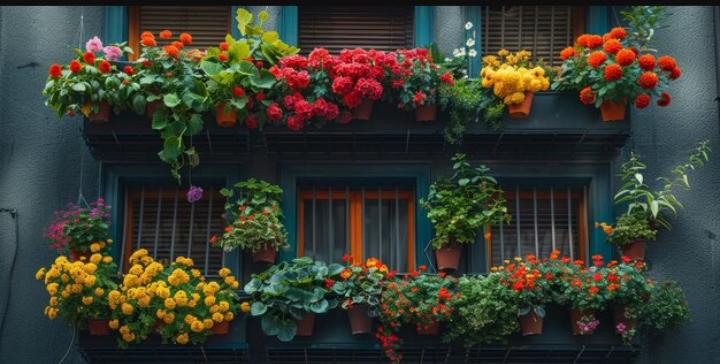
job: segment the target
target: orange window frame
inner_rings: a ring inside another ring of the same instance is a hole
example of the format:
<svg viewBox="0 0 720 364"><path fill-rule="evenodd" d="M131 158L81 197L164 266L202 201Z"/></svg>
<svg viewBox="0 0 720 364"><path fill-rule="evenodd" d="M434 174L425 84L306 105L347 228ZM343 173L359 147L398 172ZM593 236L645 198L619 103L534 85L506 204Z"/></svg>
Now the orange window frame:
<svg viewBox="0 0 720 364"><path fill-rule="evenodd" d="M578 233L578 242L579 249L577 259L585 260L587 252L587 238L585 233L587 226L586 201L581 191L570 191L570 198L579 200L577 213L578 219L578 225L576 226ZM549 192L545 191L537 191L533 197L533 191L521 190L517 193L513 190L506 190L503 195L508 202L512 201L514 202L518 196L521 200L535 198L539 200L550 200L551 196ZM492 257L492 248L493 236L487 241L486 254L489 266L493 266ZM552 197L556 201L567 201L568 195L568 191L554 191ZM486 231L491 227L487 226Z"/></svg>
<svg viewBox="0 0 720 364"><path fill-rule="evenodd" d="M329 191L315 191L315 200L349 200L349 218L350 254L357 259L363 260L370 257L363 257L363 231L362 200L363 196L361 191L350 191L340 190L332 192L332 197ZM407 258L409 272L413 272L415 268L415 199L413 191L403 190L398 191L392 190L384 190L380 191L364 191L365 200L393 200L397 199L407 201L407 237L408 241ZM303 190L298 194L297 211L298 222L297 227L297 256L304 256L304 241L305 223L304 209L306 201L313 201L313 191Z"/></svg>

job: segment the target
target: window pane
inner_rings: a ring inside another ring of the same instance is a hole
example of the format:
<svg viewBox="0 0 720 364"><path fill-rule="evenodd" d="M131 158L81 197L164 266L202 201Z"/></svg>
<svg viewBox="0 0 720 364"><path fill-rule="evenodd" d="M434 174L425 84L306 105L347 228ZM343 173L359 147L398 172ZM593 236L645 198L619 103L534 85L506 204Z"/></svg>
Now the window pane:
<svg viewBox="0 0 720 364"><path fill-rule="evenodd" d="M316 199L314 213L313 210L313 200L305 200L303 205L304 221L304 250L303 255L308 256L328 262L342 262L342 257L350 250L346 247L347 235L347 204L345 200L332 199L332 216L330 213L330 201L326 199Z"/></svg>
<svg viewBox="0 0 720 364"><path fill-rule="evenodd" d="M209 47L217 47L231 30L231 6L138 6L138 26L139 32L148 31L153 32L156 36L161 31L167 29L172 30L175 39L182 32L189 32L193 38L191 48L205 49ZM161 40L161 45L166 43ZM131 36L139 36L138 33Z"/></svg>
<svg viewBox="0 0 720 364"><path fill-rule="evenodd" d="M364 226L364 243L363 250L365 258L376 257L393 269L403 272L408 270L407 263L407 200L384 199L380 201L376 199L366 199L364 216L363 220Z"/></svg>

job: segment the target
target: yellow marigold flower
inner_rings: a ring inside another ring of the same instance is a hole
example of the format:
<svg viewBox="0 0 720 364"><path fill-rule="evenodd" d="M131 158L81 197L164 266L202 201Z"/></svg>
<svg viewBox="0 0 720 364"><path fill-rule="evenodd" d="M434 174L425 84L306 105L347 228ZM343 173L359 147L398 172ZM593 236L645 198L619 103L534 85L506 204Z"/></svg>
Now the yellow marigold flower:
<svg viewBox="0 0 720 364"><path fill-rule="evenodd" d="M102 260L102 255L97 253L96 254L92 254L90 258L90 262L97 264L101 262Z"/></svg>
<svg viewBox="0 0 720 364"><path fill-rule="evenodd" d="M239 285L239 282L238 281L234 281L231 285L230 283L231 288L236 289L238 289Z"/></svg>
<svg viewBox="0 0 720 364"><path fill-rule="evenodd" d="M94 275L89 275L85 277L84 282L85 286L89 287L95 285L96 281L96 276Z"/></svg>
<svg viewBox="0 0 720 364"><path fill-rule="evenodd" d="M151 297L146 295L138 299L138 305L141 307L145 307L149 306L151 299Z"/></svg>
<svg viewBox="0 0 720 364"><path fill-rule="evenodd" d="M89 274L94 274L97 269L97 265L94 263L90 262L90 263L85 264L84 269L85 272Z"/></svg>
<svg viewBox="0 0 720 364"><path fill-rule="evenodd" d="M57 291L59 284L57 283L51 283L46 286L46 288L47 292L51 295L55 295L57 292Z"/></svg>
<svg viewBox="0 0 720 364"><path fill-rule="evenodd" d="M61 296L64 298L68 298L70 294L70 292L66 290L64 290L61 292Z"/></svg>
<svg viewBox="0 0 720 364"><path fill-rule="evenodd" d="M123 314L127 315L131 315L133 313L134 309L135 308L131 305L127 303L123 303L121 306L121 311L122 309Z"/></svg>
<svg viewBox="0 0 720 364"><path fill-rule="evenodd" d="M196 317L191 314L187 314L184 319L184 322L188 324L189 325L193 323L196 319Z"/></svg>
<svg viewBox="0 0 720 364"><path fill-rule="evenodd" d="M35 276L36 280L40 280L44 278L45 276L45 269L46 268L42 267L36 272Z"/></svg>
<svg viewBox="0 0 720 364"><path fill-rule="evenodd" d="M78 293L82 292L83 286L82 284L72 284L71 287L71 292L74 293Z"/></svg>
<svg viewBox="0 0 720 364"><path fill-rule="evenodd" d="M212 314L212 318L214 322L220 323L223 321L224 317L224 315L218 312L216 312Z"/></svg>
<svg viewBox="0 0 720 364"><path fill-rule="evenodd" d="M118 301L121 295L121 294L119 291L115 290L111 290L108 294L108 300L113 302Z"/></svg>
<svg viewBox="0 0 720 364"><path fill-rule="evenodd" d="M124 326L120 327L119 332L122 334L126 334L130 332L130 330L128 326L126 325L122 325Z"/></svg>
<svg viewBox="0 0 720 364"><path fill-rule="evenodd" d="M99 243L92 243L90 246L90 250L92 253L96 253L100 251L101 247Z"/></svg>
<svg viewBox="0 0 720 364"><path fill-rule="evenodd" d="M109 264L110 263L114 260L113 259L111 256L106 256L102 258L103 263Z"/></svg>
<svg viewBox="0 0 720 364"><path fill-rule="evenodd" d="M169 297L170 293L170 292L169 288L163 287L158 287L156 290L156 292L157 296L164 299Z"/></svg>
<svg viewBox="0 0 720 364"><path fill-rule="evenodd" d="M224 278L224 282L229 285L233 285L232 284L235 280L236 279L232 276L228 276Z"/></svg>
<svg viewBox="0 0 720 364"><path fill-rule="evenodd" d="M128 271L128 273L138 276L142 274L143 272L143 268L141 265L137 264L134 264Z"/></svg>
<svg viewBox="0 0 720 364"><path fill-rule="evenodd" d="M204 324L202 321L196 320L197 321L193 321L190 326L192 331L197 333L202 332L205 328Z"/></svg>
<svg viewBox="0 0 720 364"><path fill-rule="evenodd" d="M92 296L86 296L82 298L82 302L84 305L88 305L92 304L94 300Z"/></svg>
<svg viewBox="0 0 720 364"><path fill-rule="evenodd" d="M509 53L509 51L508 50L503 48L503 49L500 50L496 53L500 56L503 57L508 55Z"/></svg>
<svg viewBox="0 0 720 364"><path fill-rule="evenodd" d="M206 298L205 296L204 302L205 306L207 306L209 307L215 304L216 300L217 299L213 296L207 296Z"/></svg>
<svg viewBox="0 0 720 364"><path fill-rule="evenodd" d="M148 251L145 249L139 249L132 254L129 259L132 260L140 259L141 258L148 255Z"/></svg>
<svg viewBox="0 0 720 364"><path fill-rule="evenodd" d="M231 274L231 273L230 269L223 267L224 268L220 269L218 273L220 277L224 278L225 277Z"/></svg>
<svg viewBox="0 0 720 364"><path fill-rule="evenodd" d="M224 316L224 320L230 322L228 321L232 321L234 317L234 314L231 312L226 312Z"/></svg>
<svg viewBox="0 0 720 364"><path fill-rule="evenodd" d="M191 269L192 276L196 278L201 276L201 272L197 269Z"/></svg>
<svg viewBox="0 0 720 364"><path fill-rule="evenodd" d="M111 320L110 320L108 324L109 327L114 330L118 329L119 325L119 320L115 319Z"/></svg>
<svg viewBox="0 0 720 364"><path fill-rule="evenodd" d="M69 276L67 274L63 273L60 278L63 283L67 283L69 280Z"/></svg>
<svg viewBox="0 0 720 364"><path fill-rule="evenodd" d="M176 343L183 345L187 344L189 340L189 336L188 333L182 333L175 338Z"/></svg>
<svg viewBox="0 0 720 364"><path fill-rule="evenodd" d="M162 320L167 324L171 324L175 319L175 317L174 313L170 312L171 313L167 313Z"/></svg>
<svg viewBox="0 0 720 364"><path fill-rule="evenodd" d="M136 275L132 274L126 274L123 279L123 285L127 287L132 287L137 285L138 278Z"/></svg>
<svg viewBox="0 0 720 364"><path fill-rule="evenodd" d="M176 301L172 298L166 298L164 302L165 307L169 309L174 309L176 306Z"/></svg>
<svg viewBox="0 0 720 364"><path fill-rule="evenodd" d="M205 329L212 329L212 328L214 325L214 321L211 319L205 319L202 321Z"/></svg>
<svg viewBox="0 0 720 364"><path fill-rule="evenodd" d="M156 313L156 317L159 319L163 319L166 314L166 312L162 309L157 309Z"/></svg>
<svg viewBox="0 0 720 364"><path fill-rule="evenodd" d="M221 313L222 312L224 312L228 310L229 308L230 307L228 302L226 301L220 301L219 305Z"/></svg>
<svg viewBox="0 0 720 364"><path fill-rule="evenodd" d="M214 305L210 307L209 312L212 314L217 313L219 311L219 307L218 305Z"/></svg>
<svg viewBox="0 0 720 364"><path fill-rule="evenodd" d="M103 296L105 292L103 288L102 288L99 287L95 289L95 295L99 297Z"/></svg>
<svg viewBox="0 0 720 364"><path fill-rule="evenodd" d="M135 335L131 333L127 333L129 334L124 334L122 335L122 339L127 342L130 342L134 340L135 339Z"/></svg>
<svg viewBox="0 0 720 364"><path fill-rule="evenodd" d="M246 301L246 302L241 303L240 308L242 312L246 313L250 311L250 303Z"/></svg>

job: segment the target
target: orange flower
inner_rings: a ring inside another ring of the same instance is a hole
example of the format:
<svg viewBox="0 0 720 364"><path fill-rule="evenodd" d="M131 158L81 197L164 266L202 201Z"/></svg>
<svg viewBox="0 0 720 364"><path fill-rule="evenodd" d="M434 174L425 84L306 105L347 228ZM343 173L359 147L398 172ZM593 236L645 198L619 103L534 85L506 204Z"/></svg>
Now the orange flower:
<svg viewBox="0 0 720 364"><path fill-rule="evenodd" d="M583 47L592 49L600 47L602 45L603 41L602 37L598 35L588 34L583 34L577 38L577 44Z"/></svg>
<svg viewBox="0 0 720 364"><path fill-rule="evenodd" d="M184 43L179 41L174 41L170 43L177 48L180 49L184 48Z"/></svg>
<svg viewBox="0 0 720 364"><path fill-rule="evenodd" d="M598 293L599 292L599 288L595 286L592 286L588 288L588 292L593 295Z"/></svg>
<svg viewBox="0 0 720 364"><path fill-rule="evenodd" d="M635 59L635 54L632 50L626 49L622 49L617 52L616 58L615 56L615 61L622 66L628 66L628 65L632 64Z"/></svg>
<svg viewBox="0 0 720 364"><path fill-rule="evenodd" d="M616 39L608 39L603 46L604 51L610 54L615 54L622 49L622 45L620 41Z"/></svg>
<svg viewBox="0 0 720 364"><path fill-rule="evenodd" d="M350 269L347 268L341 272L340 277L344 280L346 280L351 277L352 273Z"/></svg>
<svg viewBox="0 0 720 364"><path fill-rule="evenodd" d="M233 228L231 227L233 226L229 226L225 227L224 231L227 233L231 232Z"/></svg>
<svg viewBox="0 0 720 364"><path fill-rule="evenodd" d="M150 38L154 39L155 37L152 32L146 31L145 31L141 33L140 38Z"/></svg>
<svg viewBox="0 0 720 364"><path fill-rule="evenodd" d="M646 71L650 71L654 69L655 65L655 59L654 55L650 54L644 54L638 58L638 62L641 68Z"/></svg>
<svg viewBox="0 0 720 364"><path fill-rule="evenodd" d="M142 45L147 47L156 46L157 44L154 38L148 37L143 37L141 41L141 43Z"/></svg>
<svg viewBox="0 0 720 364"><path fill-rule="evenodd" d="M172 32L169 30L164 30L159 33L159 37L162 39L168 39L172 37Z"/></svg>
<svg viewBox="0 0 720 364"><path fill-rule="evenodd" d="M374 258L368 258L366 261L366 267L370 268L372 267L376 267L377 263L379 262L378 259Z"/></svg>
<svg viewBox="0 0 720 364"><path fill-rule="evenodd" d="M576 287L581 287L582 285L582 281L578 279L574 279L572 282L572 285Z"/></svg>
<svg viewBox="0 0 720 364"><path fill-rule="evenodd" d="M224 62L228 60L227 54L225 52L221 53L218 57L219 61Z"/></svg>
<svg viewBox="0 0 720 364"><path fill-rule="evenodd" d="M608 81L612 81L617 80L621 78L623 74L622 68L617 64L610 64L604 68L604 76L603 74L604 79Z"/></svg>
<svg viewBox="0 0 720 364"><path fill-rule="evenodd" d="M596 51L596 52L591 53L588 57L587 61L589 65L595 68L599 67L601 64L605 62L607 58L604 52L600 51Z"/></svg>
<svg viewBox="0 0 720 364"><path fill-rule="evenodd" d="M619 287L619 285L614 283L612 283L607 286L607 290L611 292L617 290Z"/></svg>
<svg viewBox="0 0 720 364"><path fill-rule="evenodd" d="M627 31L622 27L615 27L609 32L610 36L611 37L617 39L624 39L627 35Z"/></svg>
<svg viewBox="0 0 720 364"><path fill-rule="evenodd" d="M649 104L652 98L648 95L643 93L638 95L635 100L635 106L640 109L643 109L650 105Z"/></svg>
<svg viewBox="0 0 720 364"><path fill-rule="evenodd" d="M678 66L676 62L675 59L669 56L663 56L658 59L658 66L662 69L667 71L671 71Z"/></svg>
<svg viewBox="0 0 720 364"><path fill-rule="evenodd" d="M657 100L657 105L664 107L670 104L671 98L670 94L666 92L662 92L658 101Z"/></svg>
<svg viewBox="0 0 720 364"><path fill-rule="evenodd" d="M181 33L179 37L180 40L183 44L188 45L192 44L192 36L188 33Z"/></svg>
<svg viewBox="0 0 720 364"><path fill-rule="evenodd" d="M224 51L228 50L229 45L228 44L227 42L221 42L219 45L220 50Z"/></svg>
<svg viewBox="0 0 720 364"><path fill-rule="evenodd" d="M582 103L587 105L591 104L595 102L595 95L590 86L587 87L583 88L580 92L580 99Z"/></svg>
<svg viewBox="0 0 720 364"><path fill-rule="evenodd" d="M651 89L655 88L658 82L658 75L653 72L643 72L638 79L638 83L642 88L647 89Z"/></svg>
<svg viewBox="0 0 720 364"><path fill-rule="evenodd" d="M491 241L492 235L491 231L487 231L484 235L485 240L487 241Z"/></svg>
<svg viewBox="0 0 720 364"><path fill-rule="evenodd" d="M565 60L575 55L575 51L574 47L567 47L560 52L560 56L561 60Z"/></svg>
<svg viewBox="0 0 720 364"><path fill-rule="evenodd" d="M682 73L680 68L678 67L674 67L670 72L668 77L672 80L674 80L680 77Z"/></svg>
<svg viewBox="0 0 720 364"><path fill-rule="evenodd" d="M613 230L612 226L608 225L604 225L602 229L605 234L610 235L612 234L614 230Z"/></svg>
<svg viewBox="0 0 720 364"><path fill-rule="evenodd" d="M168 55L172 57L177 57L179 53L179 49L173 45L168 45L164 47L164 52Z"/></svg>

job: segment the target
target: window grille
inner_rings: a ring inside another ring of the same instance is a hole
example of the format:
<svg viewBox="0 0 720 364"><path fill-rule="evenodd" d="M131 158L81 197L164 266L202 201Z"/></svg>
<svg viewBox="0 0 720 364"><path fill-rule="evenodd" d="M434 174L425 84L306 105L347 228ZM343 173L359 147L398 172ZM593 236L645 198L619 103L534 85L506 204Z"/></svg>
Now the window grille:
<svg viewBox="0 0 720 364"><path fill-rule="evenodd" d="M221 233L224 226L223 213L224 200L215 189L206 190L202 199L192 204L186 201L187 190L179 189L175 187L165 187L157 188L141 187L126 189L125 208L125 232L123 244L123 261L127 270L127 260L132 251L144 248L156 259L166 264L173 261L179 256L192 258L196 267L205 275L216 275L223 264L222 249L210 246L209 242L211 235Z"/></svg>
<svg viewBox="0 0 720 364"><path fill-rule="evenodd" d="M414 6L299 6L299 19L298 36L299 48L306 54L318 47L323 47L336 54L341 50L359 48L393 51L400 48L411 48L413 44L413 24Z"/></svg>
<svg viewBox="0 0 720 364"><path fill-rule="evenodd" d="M541 59L549 66L559 66L562 62L559 57L559 52L564 48L573 44L575 34L582 20L578 10L570 6L485 6L482 10L482 47L484 55L495 54L499 50L504 48L512 52L524 49L530 50L534 61Z"/></svg>

